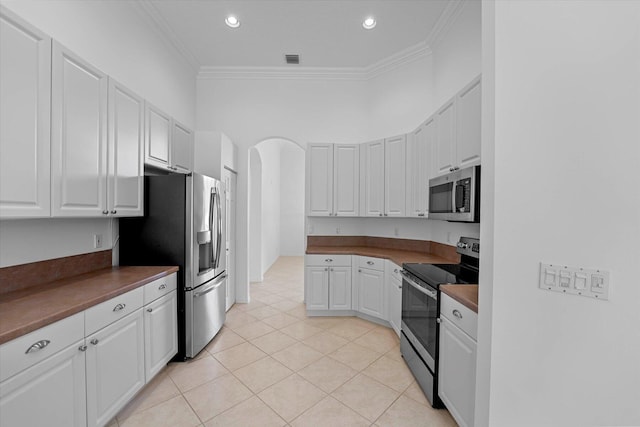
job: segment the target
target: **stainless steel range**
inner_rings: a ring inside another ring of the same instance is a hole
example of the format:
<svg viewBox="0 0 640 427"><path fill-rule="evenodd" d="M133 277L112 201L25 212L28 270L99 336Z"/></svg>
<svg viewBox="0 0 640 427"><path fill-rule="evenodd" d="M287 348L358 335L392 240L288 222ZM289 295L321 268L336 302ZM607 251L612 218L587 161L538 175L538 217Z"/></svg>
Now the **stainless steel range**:
<svg viewBox="0 0 640 427"><path fill-rule="evenodd" d="M439 325L437 321L440 308L440 296L439 285L444 284L478 284L479 247L479 239L465 237L461 237L457 245L457 251L461 256L461 262L457 264L423 264L405 263L401 272L403 276L402 297L401 353L421 388L434 408L444 406L437 395L438 377L438 357Z"/></svg>

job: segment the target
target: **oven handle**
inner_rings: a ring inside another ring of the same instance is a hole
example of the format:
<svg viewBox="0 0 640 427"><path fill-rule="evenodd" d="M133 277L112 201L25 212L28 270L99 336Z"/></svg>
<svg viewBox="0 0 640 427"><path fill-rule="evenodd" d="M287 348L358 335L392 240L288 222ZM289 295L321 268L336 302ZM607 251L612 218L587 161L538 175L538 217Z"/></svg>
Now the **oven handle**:
<svg viewBox="0 0 640 427"><path fill-rule="evenodd" d="M400 270L400 272L405 280L413 287L422 293L433 299L437 301L437 292L430 291L424 288L415 282L409 275L405 270Z"/></svg>

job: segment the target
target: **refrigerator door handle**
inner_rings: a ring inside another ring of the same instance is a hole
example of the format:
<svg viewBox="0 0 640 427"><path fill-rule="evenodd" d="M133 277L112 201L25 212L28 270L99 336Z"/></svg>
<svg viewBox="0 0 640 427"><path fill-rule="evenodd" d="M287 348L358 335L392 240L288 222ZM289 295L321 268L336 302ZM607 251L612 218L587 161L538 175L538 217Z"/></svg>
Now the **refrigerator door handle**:
<svg viewBox="0 0 640 427"><path fill-rule="evenodd" d="M216 189L214 186L211 190L209 208L209 230L213 230L214 222L214 208L216 200ZM217 246L217 240L216 243L216 247L212 248L210 261L212 268L216 268L216 255L215 255L218 249Z"/></svg>
<svg viewBox="0 0 640 427"><path fill-rule="evenodd" d="M218 268L220 264L220 260L222 243L222 213L220 193L216 191L217 205L217 236L216 253L216 257L215 268Z"/></svg>

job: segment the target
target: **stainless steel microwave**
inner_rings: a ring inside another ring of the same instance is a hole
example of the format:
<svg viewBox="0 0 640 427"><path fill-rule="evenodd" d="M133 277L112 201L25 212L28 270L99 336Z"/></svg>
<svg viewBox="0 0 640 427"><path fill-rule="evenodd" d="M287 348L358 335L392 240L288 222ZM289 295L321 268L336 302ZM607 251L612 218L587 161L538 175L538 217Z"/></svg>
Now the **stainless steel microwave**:
<svg viewBox="0 0 640 427"><path fill-rule="evenodd" d="M455 222L479 222L480 218L480 165L458 170L442 176L429 180L429 210L428 217L431 219L437 219Z"/></svg>

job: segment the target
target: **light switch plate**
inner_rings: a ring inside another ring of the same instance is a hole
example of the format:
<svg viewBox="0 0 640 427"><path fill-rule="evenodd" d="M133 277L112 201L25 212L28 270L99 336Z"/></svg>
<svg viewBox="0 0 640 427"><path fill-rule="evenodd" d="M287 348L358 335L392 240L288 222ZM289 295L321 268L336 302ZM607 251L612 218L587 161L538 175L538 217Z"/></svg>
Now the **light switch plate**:
<svg viewBox="0 0 640 427"><path fill-rule="evenodd" d="M552 291L589 297L604 300L608 300L609 286L609 272L604 270L575 267L558 264L549 264L540 262L539 284L539 288Z"/></svg>

